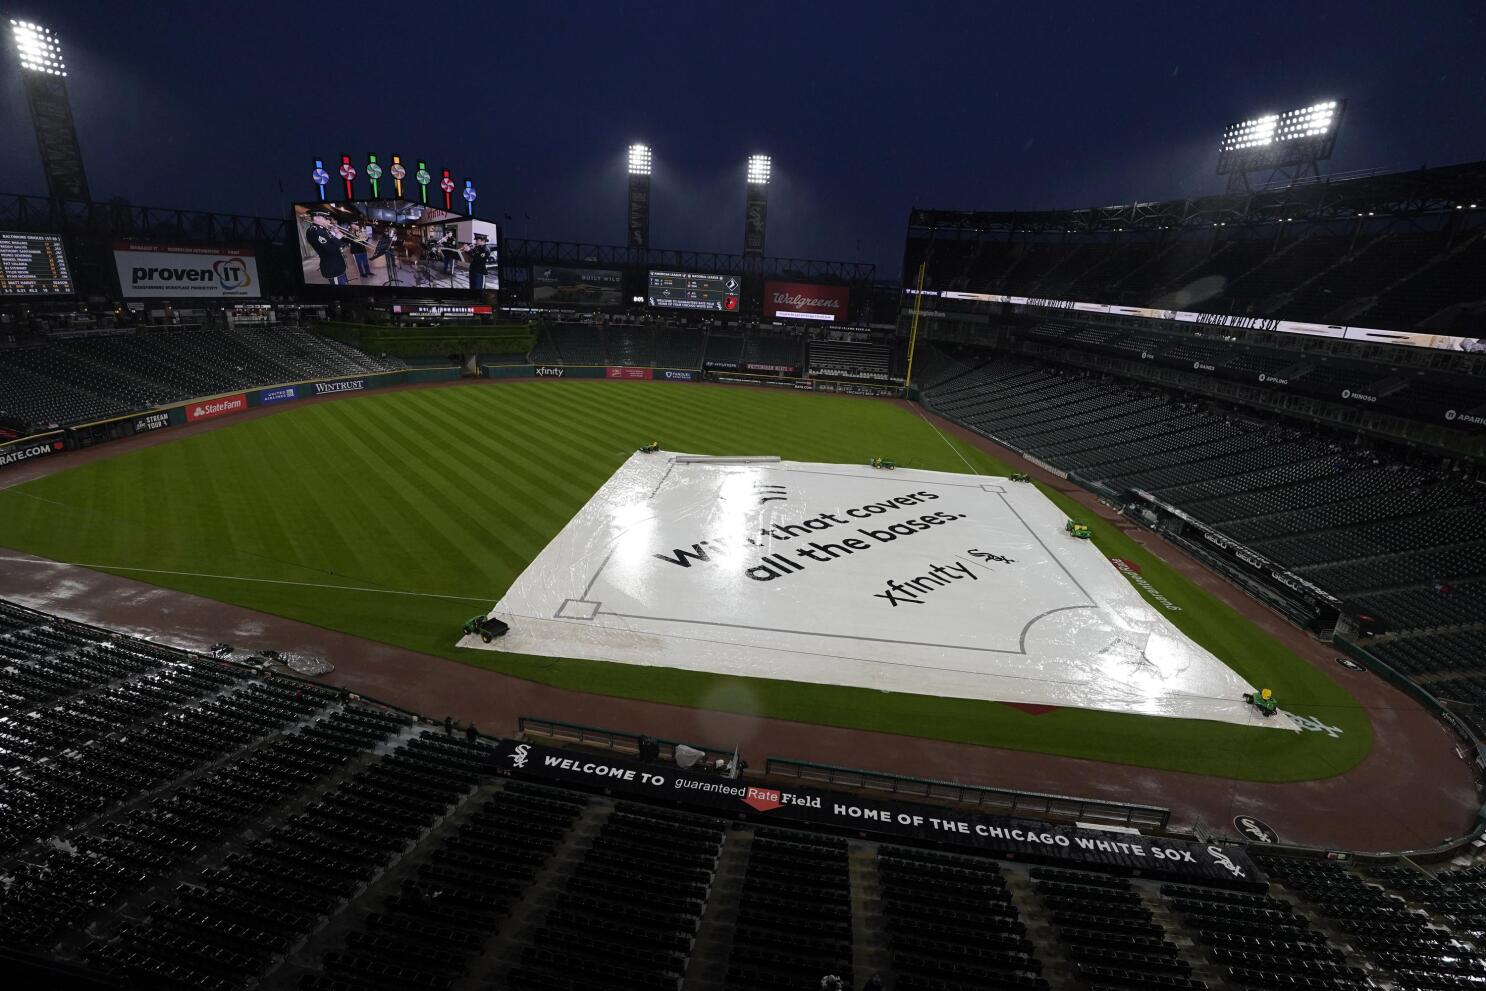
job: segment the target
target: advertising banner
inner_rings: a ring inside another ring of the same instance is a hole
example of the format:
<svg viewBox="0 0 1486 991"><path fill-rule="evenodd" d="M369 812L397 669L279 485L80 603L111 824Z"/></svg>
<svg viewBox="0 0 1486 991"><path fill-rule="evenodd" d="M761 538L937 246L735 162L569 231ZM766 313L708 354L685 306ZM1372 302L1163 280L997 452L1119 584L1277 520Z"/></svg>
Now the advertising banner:
<svg viewBox="0 0 1486 991"><path fill-rule="evenodd" d="M745 371L755 372L789 374L794 374L797 370L797 366L791 365L759 363L753 363L751 362L744 365Z"/></svg>
<svg viewBox="0 0 1486 991"><path fill-rule="evenodd" d="M1486 353L1486 338L1454 336L1286 320L1275 318L1124 306L989 293L923 290L921 296L966 302L1001 303L1127 316L1136 316L1213 327L1330 338L1366 343L1376 343L1473 353ZM917 289L905 288L904 293L911 296L920 294Z"/></svg>
<svg viewBox="0 0 1486 991"><path fill-rule="evenodd" d="M291 386L272 389L262 390L256 394L256 401L258 405L269 405L299 398L301 394L300 387Z"/></svg>
<svg viewBox="0 0 1486 991"><path fill-rule="evenodd" d="M654 378L669 381L695 382L699 380L699 373L693 370L669 369L656 370Z"/></svg>
<svg viewBox="0 0 1486 991"><path fill-rule="evenodd" d="M882 839L909 839L959 847L998 857L1062 865L1113 868L1183 882L1242 887L1262 886L1266 880L1241 847L1133 834L1116 834L1033 820L978 814L957 809L808 788L766 788L721 776L686 772L668 765L501 740L493 768L494 772L607 790L630 797L677 803L715 814L747 816L871 834Z"/></svg>
<svg viewBox="0 0 1486 991"><path fill-rule="evenodd" d="M606 377L610 379L626 379L647 380L652 378L652 369L648 367L624 366L608 366L606 370Z"/></svg>
<svg viewBox="0 0 1486 991"><path fill-rule="evenodd" d="M133 420L132 427L133 433L137 435L166 428L171 425L171 417L168 411L148 414L137 417Z"/></svg>
<svg viewBox="0 0 1486 991"><path fill-rule="evenodd" d="M185 407L186 421L191 422L239 413L247 409L247 399L245 394L238 395L191 403Z"/></svg>
<svg viewBox="0 0 1486 991"><path fill-rule="evenodd" d="M58 453L64 449L61 432L48 435L41 435L12 443L0 445L0 469L25 461Z"/></svg>
<svg viewBox="0 0 1486 991"><path fill-rule="evenodd" d="M320 382L313 385L314 395L321 395L361 391L369 387L367 381L363 379L354 379L326 382Z"/></svg>
<svg viewBox="0 0 1486 991"><path fill-rule="evenodd" d="M121 293L126 298L186 297L191 298L259 298L261 294L254 248L184 246L118 241L112 247Z"/></svg>
<svg viewBox="0 0 1486 991"><path fill-rule="evenodd" d="M481 374L488 378L507 378L530 377L538 374L537 367L532 365L481 365ZM550 370L550 366L542 366L546 368ZM561 371L560 367L557 371Z"/></svg>
<svg viewBox="0 0 1486 991"><path fill-rule="evenodd" d="M705 369L709 370L736 371L740 370L740 362L733 361L706 359L703 364Z"/></svg>
<svg viewBox="0 0 1486 991"><path fill-rule="evenodd" d="M848 314L849 287L841 286L767 281L764 290L764 314L766 318L784 318L839 323L846 321Z"/></svg>
<svg viewBox="0 0 1486 991"><path fill-rule="evenodd" d="M623 272L616 270L544 266L534 266L532 270L532 303L540 305L570 305L588 307L610 307L623 305Z"/></svg>

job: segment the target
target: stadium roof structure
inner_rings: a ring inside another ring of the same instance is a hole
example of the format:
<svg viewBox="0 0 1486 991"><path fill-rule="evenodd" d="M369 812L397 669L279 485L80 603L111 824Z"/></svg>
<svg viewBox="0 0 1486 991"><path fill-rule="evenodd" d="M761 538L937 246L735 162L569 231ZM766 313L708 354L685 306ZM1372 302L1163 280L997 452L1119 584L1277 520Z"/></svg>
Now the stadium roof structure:
<svg viewBox="0 0 1486 991"><path fill-rule="evenodd" d="M909 236L943 235L952 237L998 233L1085 233L1192 229L1232 223L1329 222L1381 215L1412 218L1486 208L1486 161L1410 171L1303 180L1257 191L1166 201L1144 202L1078 209L1031 211L973 211L914 208L908 217Z"/></svg>
<svg viewBox="0 0 1486 991"><path fill-rule="evenodd" d="M188 243L289 242L291 226L287 219L205 211L139 206L122 201L107 202L59 199L21 194L0 194L0 228L19 231L113 237L129 237L165 239Z"/></svg>

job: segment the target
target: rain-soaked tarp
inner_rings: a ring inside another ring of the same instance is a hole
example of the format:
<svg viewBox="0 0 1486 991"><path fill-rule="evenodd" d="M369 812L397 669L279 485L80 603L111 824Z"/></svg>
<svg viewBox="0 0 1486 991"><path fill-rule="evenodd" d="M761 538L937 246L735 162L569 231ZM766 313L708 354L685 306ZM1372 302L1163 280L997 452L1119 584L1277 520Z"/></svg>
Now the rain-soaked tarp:
<svg viewBox="0 0 1486 991"><path fill-rule="evenodd" d="M1091 708L1296 729L1285 718L1266 720L1241 700L1252 688L1209 652L1191 642L1161 614L1177 604L1148 605L1133 583L1159 598L1162 591L1126 563L1123 573L1091 543L1065 532L1066 516L1032 485L988 476L751 458L706 458L660 452L632 456L526 569L491 613L511 624L510 634L488 645L466 636L464 647L1014 703Z"/></svg>

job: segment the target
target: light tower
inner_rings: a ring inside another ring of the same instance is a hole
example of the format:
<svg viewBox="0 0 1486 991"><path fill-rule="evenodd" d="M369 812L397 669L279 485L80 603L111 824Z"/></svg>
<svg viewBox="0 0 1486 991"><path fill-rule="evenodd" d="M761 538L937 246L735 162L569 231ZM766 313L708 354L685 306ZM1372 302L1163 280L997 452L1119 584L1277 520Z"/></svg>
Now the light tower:
<svg viewBox="0 0 1486 991"><path fill-rule="evenodd" d="M747 196L743 255L761 257L764 252L768 199L768 188L772 172L772 161L770 156L763 154L754 154L747 159Z"/></svg>
<svg viewBox="0 0 1486 991"><path fill-rule="evenodd" d="M634 143L628 147L628 192L627 245L632 248L649 248L650 220L652 153L648 144Z"/></svg>
<svg viewBox="0 0 1486 991"><path fill-rule="evenodd" d="M1305 107L1259 116L1227 125L1223 130L1216 174L1228 176L1227 189L1230 193L1250 191L1250 173L1268 172L1265 185L1278 179L1291 181L1319 177L1319 163L1331 157L1346 100L1327 100Z"/></svg>
<svg viewBox="0 0 1486 991"><path fill-rule="evenodd" d="M90 195L70 105L66 83L67 70L59 41L51 31L33 22L11 19L9 23L13 45L19 59L34 129L42 159L50 196L59 200L90 200Z"/></svg>

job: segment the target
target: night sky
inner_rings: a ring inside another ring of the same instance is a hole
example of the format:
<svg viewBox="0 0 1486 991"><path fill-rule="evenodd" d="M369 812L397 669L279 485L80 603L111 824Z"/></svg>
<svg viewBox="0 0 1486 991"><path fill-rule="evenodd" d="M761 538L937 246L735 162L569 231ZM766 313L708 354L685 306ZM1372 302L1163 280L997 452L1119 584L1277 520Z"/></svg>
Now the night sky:
<svg viewBox="0 0 1486 991"><path fill-rule="evenodd" d="M1249 3L690 3L204 3L17 0L5 13L40 21L61 36L82 149L95 199L122 196L138 204L284 215L291 200L313 198L312 159L397 153L475 180L482 215L511 218L506 235L623 244L626 144L643 139L656 149L652 245L735 252L741 250L744 158L757 150L774 155L767 250L773 255L877 262L879 278L897 278L909 206L1002 209L1094 206L1221 192L1215 168L1217 136L1228 121L1332 98L1350 100L1330 172L1409 168L1486 159L1486 5L1477 0ZM0 59L0 191L44 194L45 187L13 56Z"/></svg>

